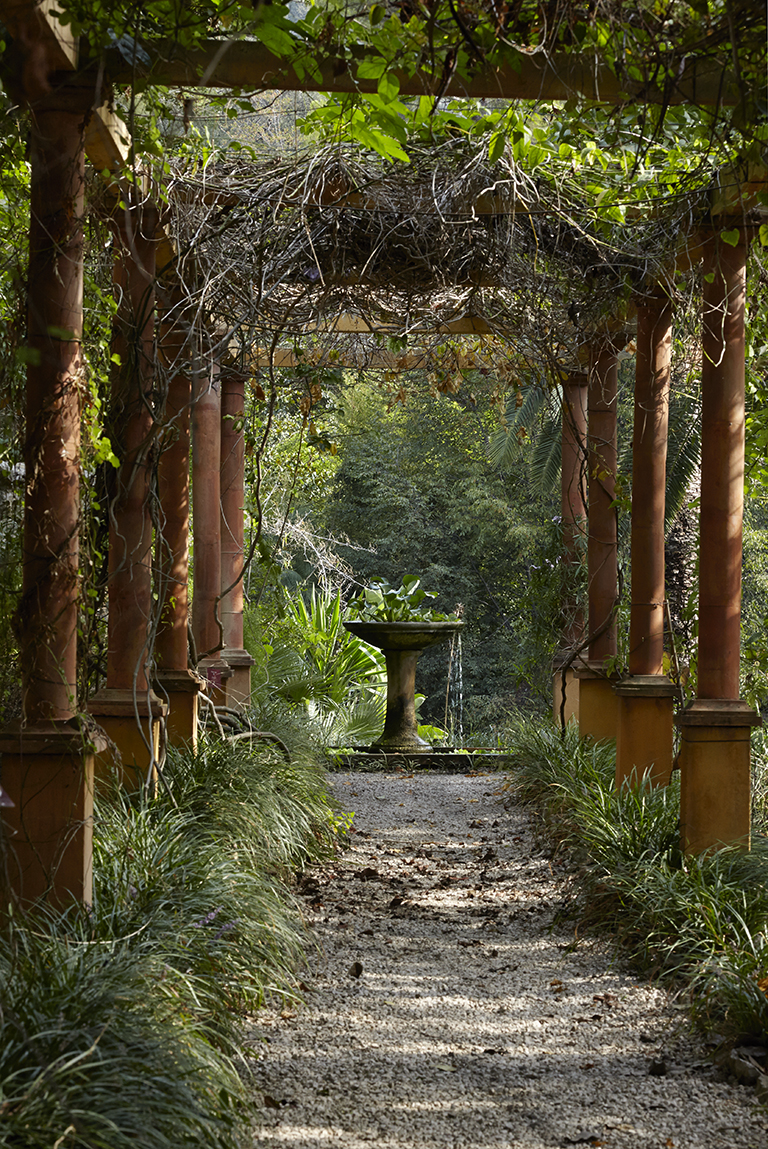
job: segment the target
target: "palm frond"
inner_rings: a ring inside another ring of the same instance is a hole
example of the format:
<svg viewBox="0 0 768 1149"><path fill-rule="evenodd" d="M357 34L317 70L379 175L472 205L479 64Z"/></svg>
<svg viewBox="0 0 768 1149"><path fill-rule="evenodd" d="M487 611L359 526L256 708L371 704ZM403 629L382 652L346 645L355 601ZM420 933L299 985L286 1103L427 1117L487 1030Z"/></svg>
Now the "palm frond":
<svg viewBox="0 0 768 1149"><path fill-rule="evenodd" d="M539 422L543 411L551 399L551 394L538 386L531 386L524 394L522 403L518 408L516 399L509 399L506 409L506 427L501 428L491 436L488 447L488 454L492 465L498 470L509 469L522 454L522 445L526 439L532 437L532 432Z"/></svg>
<svg viewBox="0 0 768 1149"><path fill-rule="evenodd" d="M529 472L532 485L543 494L548 494L554 491L559 481L562 463L561 418L550 415L545 418L534 443L529 464Z"/></svg>
<svg viewBox="0 0 768 1149"><path fill-rule="evenodd" d="M665 530L669 529L680 511L698 473L701 455L701 403L697 395L677 394L671 404L669 426L665 520Z"/></svg>

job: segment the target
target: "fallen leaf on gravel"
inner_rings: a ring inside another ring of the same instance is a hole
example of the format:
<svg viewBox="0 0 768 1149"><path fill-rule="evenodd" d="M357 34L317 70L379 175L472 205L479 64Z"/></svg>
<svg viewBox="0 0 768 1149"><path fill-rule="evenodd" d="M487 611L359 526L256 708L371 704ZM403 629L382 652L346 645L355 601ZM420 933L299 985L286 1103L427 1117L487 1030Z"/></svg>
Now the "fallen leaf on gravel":
<svg viewBox="0 0 768 1149"><path fill-rule="evenodd" d="M362 975L363 971L363 966L359 961L355 961L349 969L349 974L353 977L358 978Z"/></svg>
<svg viewBox="0 0 768 1149"><path fill-rule="evenodd" d="M368 881L378 879L380 876L378 871L372 867L366 867L352 875L358 880Z"/></svg>
<svg viewBox="0 0 768 1149"><path fill-rule="evenodd" d="M456 1066L445 1063L436 1063L436 1068L443 1071L450 1072L456 1072Z"/></svg>
<svg viewBox="0 0 768 1149"><path fill-rule="evenodd" d="M281 1108L281 1102L276 1099L268 1094L264 1094L264 1104L266 1108L277 1109Z"/></svg>

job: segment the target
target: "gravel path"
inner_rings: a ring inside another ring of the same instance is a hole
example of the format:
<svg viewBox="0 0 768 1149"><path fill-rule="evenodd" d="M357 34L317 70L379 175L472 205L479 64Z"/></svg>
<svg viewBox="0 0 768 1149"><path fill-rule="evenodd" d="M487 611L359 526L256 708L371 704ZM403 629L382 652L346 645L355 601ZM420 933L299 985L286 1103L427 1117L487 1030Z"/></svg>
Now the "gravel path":
<svg viewBox="0 0 768 1149"><path fill-rule="evenodd" d="M333 864L307 872L300 887L319 946L308 975L306 1004L294 1010L259 1013L250 1037L265 1050L256 1064L256 1088L261 1091L264 1117L253 1144L259 1149L554 1149L576 1144L614 1149L766 1149L768 1121L751 1090L720 1081L702 1053L685 1035L681 1017L661 991L624 973L594 940L575 940L572 925L551 927L564 895L556 868L537 847L526 812L499 804L497 775L464 776L421 773L416 775L336 774L333 782L343 809L355 810L353 846Z"/></svg>

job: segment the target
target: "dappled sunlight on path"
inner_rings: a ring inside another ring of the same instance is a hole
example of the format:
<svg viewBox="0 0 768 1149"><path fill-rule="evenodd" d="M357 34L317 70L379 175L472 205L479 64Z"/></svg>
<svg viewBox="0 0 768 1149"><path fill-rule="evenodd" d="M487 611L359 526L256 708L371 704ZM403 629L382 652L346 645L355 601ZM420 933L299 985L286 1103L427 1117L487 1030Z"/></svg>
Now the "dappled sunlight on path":
<svg viewBox="0 0 768 1149"><path fill-rule="evenodd" d="M553 918L564 903L564 884L534 839L526 813L500 804L498 777L420 774L414 777L372 774L335 776L341 808L356 810L351 849L329 866L306 873L300 886L320 949L311 959L306 1004L255 1018L252 1040L264 1043L254 1080L263 1100L263 1124L253 1142L258 1149L382 1148L387 1149L550 1149L571 1145L602 1145L609 1149L763 1149L768 1126L749 1092L718 1081L703 1054L688 1041L665 994L617 969L605 948L575 938L573 923L553 926Z"/></svg>

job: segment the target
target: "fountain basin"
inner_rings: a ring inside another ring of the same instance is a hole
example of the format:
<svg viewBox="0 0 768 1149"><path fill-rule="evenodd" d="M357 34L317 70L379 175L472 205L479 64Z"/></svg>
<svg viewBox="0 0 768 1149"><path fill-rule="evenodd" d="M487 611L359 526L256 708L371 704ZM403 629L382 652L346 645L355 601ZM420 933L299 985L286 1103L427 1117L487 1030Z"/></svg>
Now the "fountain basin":
<svg viewBox="0 0 768 1149"><path fill-rule="evenodd" d="M450 638L465 626L460 620L429 621L406 621L400 622L357 620L344 623L345 628L366 642L382 650L385 655L387 672L387 705L384 732L370 749L392 753L415 751L421 754L431 752L432 746L419 736L415 710L415 677L418 658L424 649Z"/></svg>

